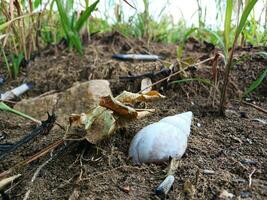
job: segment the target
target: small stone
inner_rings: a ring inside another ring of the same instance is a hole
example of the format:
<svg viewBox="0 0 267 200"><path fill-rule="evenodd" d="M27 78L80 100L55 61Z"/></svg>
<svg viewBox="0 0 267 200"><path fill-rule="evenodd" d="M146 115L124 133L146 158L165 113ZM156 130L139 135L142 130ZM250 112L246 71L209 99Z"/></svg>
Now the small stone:
<svg viewBox="0 0 267 200"><path fill-rule="evenodd" d="M17 103L14 108L19 111L23 112L29 115L41 120L46 119L46 112L51 112L54 106L55 108L55 112L58 117L59 124L68 122L68 118L70 114L75 114L73 113L79 114L83 112L86 112L93 108L99 104L99 97L104 96L112 95L109 85L109 82L106 80L93 80L85 82L81 83L77 83L72 87L63 92L45 95L23 100Z"/></svg>
<svg viewBox="0 0 267 200"><path fill-rule="evenodd" d="M122 187L119 187L122 191L128 194L130 191L130 186L126 186Z"/></svg>
<svg viewBox="0 0 267 200"><path fill-rule="evenodd" d="M5 80L4 76L0 75L0 85L4 84Z"/></svg>
<svg viewBox="0 0 267 200"><path fill-rule="evenodd" d="M204 169L203 172L204 174L209 175L215 174L215 171L206 169Z"/></svg>
<svg viewBox="0 0 267 200"><path fill-rule="evenodd" d="M252 193L249 191L241 191L240 194L241 198L251 198L252 197Z"/></svg>
<svg viewBox="0 0 267 200"><path fill-rule="evenodd" d="M219 196L219 198L224 199L232 199L234 196L234 194L230 193L226 190L225 190L221 191L221 192Z"/></svg>
<svg viewBox="0 0 267 200"><path fill-rule="evenodd" d="M237 112L233 110L228 109L226 110L225 111L225 116L228 118L238 117L239 116Z"/></svg>
<svg viewBox="0 0 267 200"><path fill-rule="evenodd" d="M240 118L249 118L246 112L242 111L238 114L240 114Z"/></svg>
<svg viewBox="0 0 267 200"><path fill-rule="evenodd" d="M200 123L199 123L197 123L197 127L199 127L200 129L201 125Z"/></svg>
<svg viewBox="0 0 267 200"><path fill-rule="evenodd" d="M253 143L251 139L247 138L246 139L249 144L252 144Z"/></svg>
<svg viewBox="0 0 267 200"><path fill-rule="evenodd" d="M242 164L252 164L253 165L257 163L256 161L249 159L244 159L240 161Z"/></svg>

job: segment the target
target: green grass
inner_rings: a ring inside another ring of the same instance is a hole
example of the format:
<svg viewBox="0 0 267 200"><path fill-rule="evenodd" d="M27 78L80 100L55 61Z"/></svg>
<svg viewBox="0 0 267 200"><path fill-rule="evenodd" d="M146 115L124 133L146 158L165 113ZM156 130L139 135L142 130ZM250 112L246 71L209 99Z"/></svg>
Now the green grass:
<svg viewBox="0 0 267 200"><path fill-rule="evenodd" d="M135 10L131 1L123 1L119 4L111 0L109 10L114 9L116 21L112 24L108 23L108 18L102 18L90 17L97 8L99 0L93 1L84 0L85 6L82 13L78 13L74 9L74 0L51 0L45 9L38 12L34 12L41 4L41 0L25 1L18 1L20 6L15 6L12 13L13 17L10 14L10 9L8 1L0 1L0 39L3 43L1 53L1 57L11 76L16 77L19 73L22 55L25 60L29 60L32 53L43 48L49 44L56 44L65 38L70 49L75 49L79 54L83 54L83 42L81 39L82 29L87 30L89 34L99 32L118 31L127 37L145 38L148 43L152 41L178 44L177 49L177 58L182 60L184 53L184 48L189 37L193 37L200 41L206 41L211 43L222 50L224 54L226 63L229 63L229 54L228 50L241 42L238 39L241 34L244 42L259 46L267 44L267 38L266 29L262 27L254 16L248 17L257 0L248 0L245 8L239 7L240 12L242 15L236 27L237 21L232 17L237 15L236 1L228 0L224 10L224 1L217 0L216 5L218 9L216 18L219 25L222 18L224 18L224 30L220 30L219 26L215 28L211 28L206 25L206 18L208 11L205 7L203 7L200 0L198 2L199 9L197 13L199 18L199 23L196 27L188 26L183 18L176 24L169 16L161 14L168 4L163 4L161 10L159 11L160 19L156 21L152 16L149 9L154 6L153 1L143 0L144 11L140 12L137 11L129 20L124 20L124 12L122 5L130 6ZM57 12L52 8L57 8ZM28 3L32 4L29 8ZM99 12L104 12L100 9Z"/></svg>

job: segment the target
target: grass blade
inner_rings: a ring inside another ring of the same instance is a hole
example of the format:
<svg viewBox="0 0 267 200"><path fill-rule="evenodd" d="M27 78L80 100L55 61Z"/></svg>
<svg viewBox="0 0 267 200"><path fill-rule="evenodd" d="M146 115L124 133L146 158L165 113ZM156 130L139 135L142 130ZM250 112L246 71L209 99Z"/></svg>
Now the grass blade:
<svg viewBox="0 0 267 200"><path fill-rule="evenodd" d="M224 37L225 47L227 51L228 51L230 44L229 46L230 40L229 42L230 38L231 24L232 13L233 7L233 1L231 0L227 0L226 11L225 15L224 32Z"/></svg>
<svg viewBox="0 0 267 200"><path fill-rule="evenodd" d="M88 18L91 14L96 8L96 7L99 2L99 0L96 1L83 12L80 17L77 21L75 27L75 29L78 33L82 27L85 23Z"/></svg>
<svg viewBox="0 0 267 200"><path fill-rule="evenodd" d="M185 79L173 81L172 80L171 84L178 84L185 83L189 82L196 81L203 83L210 86L212 85L210 81L211 80L200 78L187 78L189 79Z"/></svg>
<svg viewBox="0 0 267 200"><path fill-rule="evenodd" d="M55 0L56 2L60 17L61 23L62 26L65 33L68 38L69 36L70 26L70 22L67 14L66 11L65 11L62 3L61 0Z"/></svg>
<svg viewBox="0 0 267 200"><path fill-rule="evenodd" d="M18 111L14 109L13 109L7 105L3 102L0 102L0 110L12 113L22 117L30 120L35 122L36 123L40 124L41 122L38 120L30 116Z"/></svg>
<svg viewBox="0 0 267 200"><path fill-rule="evenodd" d="M267 52L257 52L256 55L260 55L262 57L267 60Z"/></svg>
<svg viewBox="0 0 267 200"><path fill-rule="evenodd" d="M248 16L253 8L257 2L257 0L251 0L247 3L246 7L245 7L243 12L238 26L236 31L235 38L238 38L239 35L242 31L246 23Z"/></svg>
<svg viewBox="0 0 267 200"><path fill-rule="evenodd" d="M84 54L83 53L83 49L81 40L78 33L73 31L70 31L69 34L69 38L71 45L73 45L80 55Z"/></svg>
<svg viewBox="0 0 267 200"><path fill-rule="evenodd" d="M259 79L257 79L253 82L252 83L246 90L243 95L243 97L245 97L250 93L253 91L260 85L267 75L267 67L266 67L262 74L257 78Z"/></svg>
<svg viewBox="0 0 267 200"><path fill-rule="evenodd" d="M213 31L209 29L204 29L204 31L216 38L218 44L221 49L223 49L225 58L227 58L228 54L227 50L223 41L220 35L214 31Z"/></svg>

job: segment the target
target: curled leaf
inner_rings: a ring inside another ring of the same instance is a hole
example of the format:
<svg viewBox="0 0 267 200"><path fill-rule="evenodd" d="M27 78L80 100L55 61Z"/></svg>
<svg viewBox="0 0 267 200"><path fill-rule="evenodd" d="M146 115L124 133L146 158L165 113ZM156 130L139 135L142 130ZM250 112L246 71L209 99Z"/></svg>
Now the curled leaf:
<svg viewBox="0 0 267 200"><path fill-rule="evenodd" d="M114 113L123 117L130 118L136 118L137 116L138 115L136 110L131 107L125 105L119 101L115 99L109 95L110 96L102 97L101 96L100 101L99 105L103 107L107 108L113 111L114 111Z"/></svg>
<svg viewBox="0 0 267 200"><path fill-rule="evenodd" d="M88 114L83 113L77 116L77 114L73 115L69 118L70 122L70 125L64 137L67 140L81 140L85 139L90 142L94 144L111 135L116 130L117 124L116 126L116 121L113 115L113 112L103 107L99 106L89 112Z"/></svg>
<svg viewBox="0 0 267 200"><path fill-rule="evenodd" d="M122 103L130 104L133 105L139 102L144 102L153 101L159 99L165 98L165 96L160 94L160 93L154 90L141 94L137 93L133 93L125 91L124 91L118 96L115 99L121 102Z"/></svg>
<svg viewBox="0 0 267 200"><path fill-rule="evenodd" d="M140 94L132 93L125 91L122 94L115 98L114 99L111 95L100 98L99 106L98 106L86 113L76 114L72 114L69 119L69 126L66 133L64 137L67 140L81 140L85 139L90 142L94 144L110 136L114 133L116 129L122 126L130 120L139 119L149 115L155 111L154 109L136 109L125 104L134 104L138 102L143 102L150 101L161 98L166 98L159 93L155 91L151 91L144 94Z"/></svg>

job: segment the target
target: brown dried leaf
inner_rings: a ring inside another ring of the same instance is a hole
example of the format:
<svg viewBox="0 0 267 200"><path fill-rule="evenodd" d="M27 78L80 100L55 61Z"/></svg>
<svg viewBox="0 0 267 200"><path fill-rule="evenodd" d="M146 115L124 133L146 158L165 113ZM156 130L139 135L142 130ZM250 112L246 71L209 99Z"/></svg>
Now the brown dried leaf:
<svg viewBox="0 0 267 200"><path fill-rule="evenodd" d="M115 99L109 95L110 96L102 97L101 96L100 101L99 105L109 109L113 111L114 111L114 113L123 117L132 119L133 118L137 118L138 113L137 112L134 108L130 107L125 105L119 101Z"/></svg>
<svg viewBox="0 0 267 200"><path fill-rule="evenodd" d="M131 120L135 119L139 119L151 114L156 110L150 109L135 109L129 106L125 105L125 103L135 104L136 102L149 101L160 98L166 98L159 93L155 91L151 91L144 94L137 94L124 91L122 94L115 98L110 95L105 97L100 98L99 106L96 107L87 113L78 114L73 114L69 119L70 124L64 137L65 139L70 140L80 140L85 139L90 142L94 144L112 135L118 127Z"/></svg>
<svg viewBox="0 0 267 200"><path fill-rule="evenodd" d="M164 98L166 97L162 95L158 92L154 90L141 94L128 92L127 91L123 91L120 95L115 98L117 100L121 102L122 103L129 104L133 105L139 102L146 102L155 100Z"/></svg>
<svg viewBox="0 0 267 200"><path fill-rule="evenodd" d="M113 115L113 112L103 107L99 106L87 113L87 114L83 113L79 115L72 115L69 120L70 120L70 125L64 137L67 140L75 140L79 139L80 140L85 139L90 142L94 144L111 135L115 130L117 126L116 121Z"/></svg>

